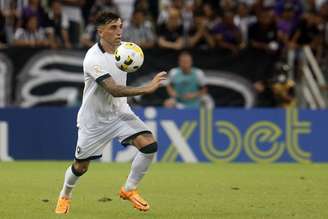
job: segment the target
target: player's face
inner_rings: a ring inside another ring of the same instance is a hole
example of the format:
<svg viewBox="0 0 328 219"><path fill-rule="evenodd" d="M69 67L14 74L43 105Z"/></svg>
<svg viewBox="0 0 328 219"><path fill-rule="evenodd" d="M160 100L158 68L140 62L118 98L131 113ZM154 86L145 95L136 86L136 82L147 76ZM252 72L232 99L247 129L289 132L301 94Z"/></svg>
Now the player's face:
<svg viewBox="0 0 328 219"><path fill-rule="evenodd" d="M187 73L189 72L192 66L192 57L188 54L183 54L185 55L181 55L179 59L179 65L182 71L186 72Z"/></svg>
<svg viewBox="0 0 328 219"><path fill-rule="evenodd" d="M111 22L100 27L98 32L100 37L101 38L109 44L115 46L119 46L121 41L122 31L122 23L121 19L118 19Z"/></svg>

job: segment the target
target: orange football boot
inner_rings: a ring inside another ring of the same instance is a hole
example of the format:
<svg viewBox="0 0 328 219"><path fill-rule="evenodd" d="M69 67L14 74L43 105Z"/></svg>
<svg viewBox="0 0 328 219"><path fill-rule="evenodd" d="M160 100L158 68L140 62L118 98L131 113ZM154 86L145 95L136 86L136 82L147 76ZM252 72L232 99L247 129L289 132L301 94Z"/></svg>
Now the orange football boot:
<svg viewBox="0 0 328 219"><path fill-rule="evenodd" d="M121 187L119 194L120 198L130 201L133 205L133 207L141 211L148 211L150 207L150 205L139 195L137 190L127 191L125 191L124 187Z"/></svg>
<svg viewBox="0 0 328 219"><path fill-rule="evenodd" d="M59 197L55 211L55 213L60 214L67 214L69 212L71 199L66 197Z"/></svg>

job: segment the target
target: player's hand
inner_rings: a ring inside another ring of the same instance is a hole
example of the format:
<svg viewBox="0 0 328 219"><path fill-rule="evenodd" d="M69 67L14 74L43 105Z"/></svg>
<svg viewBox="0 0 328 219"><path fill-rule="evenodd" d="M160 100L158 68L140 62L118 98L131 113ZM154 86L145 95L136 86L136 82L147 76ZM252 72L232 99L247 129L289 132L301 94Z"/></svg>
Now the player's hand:
<svg viewBox="0 0 328 219"><path fill-rule="evenodd" d="M163 81L167 79L167 73L163 71L159 73L155 75L155 76L152 80L152 81L148 83L145 87L145 93L151 93L158 89L158 88L161 84Z"/></svg>
<svg viewBox="0 0 328 219"><path fill-rule="evenodd" d="M198 97L198 93L196 92L192 92L190 93L186 93L185 96L184 94L182 98L186 100L189 100L194 99Z"/></svg>

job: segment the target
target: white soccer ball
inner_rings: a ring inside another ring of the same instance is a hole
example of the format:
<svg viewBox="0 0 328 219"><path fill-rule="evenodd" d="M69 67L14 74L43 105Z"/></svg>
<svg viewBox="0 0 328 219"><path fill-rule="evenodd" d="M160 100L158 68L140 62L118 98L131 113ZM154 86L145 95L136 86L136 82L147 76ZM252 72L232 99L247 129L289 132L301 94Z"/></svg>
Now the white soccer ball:
<svg viewBox="0 0 328 219"><path fill-rule="evenodd" d="M127 72L129 73L134 72L139 69L142 65L144 60L144 55L142 50L137 44L130 42L122 42L120 46L116 49L114 53L115 61L116 66L123 71Z"/></svg>

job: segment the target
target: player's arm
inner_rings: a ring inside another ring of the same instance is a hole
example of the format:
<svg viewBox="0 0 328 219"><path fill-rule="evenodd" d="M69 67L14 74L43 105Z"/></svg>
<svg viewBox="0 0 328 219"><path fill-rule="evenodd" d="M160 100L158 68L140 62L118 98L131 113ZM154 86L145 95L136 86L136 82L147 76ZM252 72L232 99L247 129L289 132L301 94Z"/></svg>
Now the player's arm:
<svg viewBox="0 0 328 219"><path fill-rule="evenodd" d="M141 95L154 92L160 85L162 81L166 79L166 72L160 72L149 82L146 85L138 87L127 86L119 85L110 77L106 78L98 83L108 92L113 96L116 97L121 97L132 96Z"/></svg>
<svg viewBox="0 0 328 219"><path fill-rule="evenodd" d="M175 90L171 84L168 84L166 87L166 89L170 97L175 98L177 97L177 94Z"/></svg>

